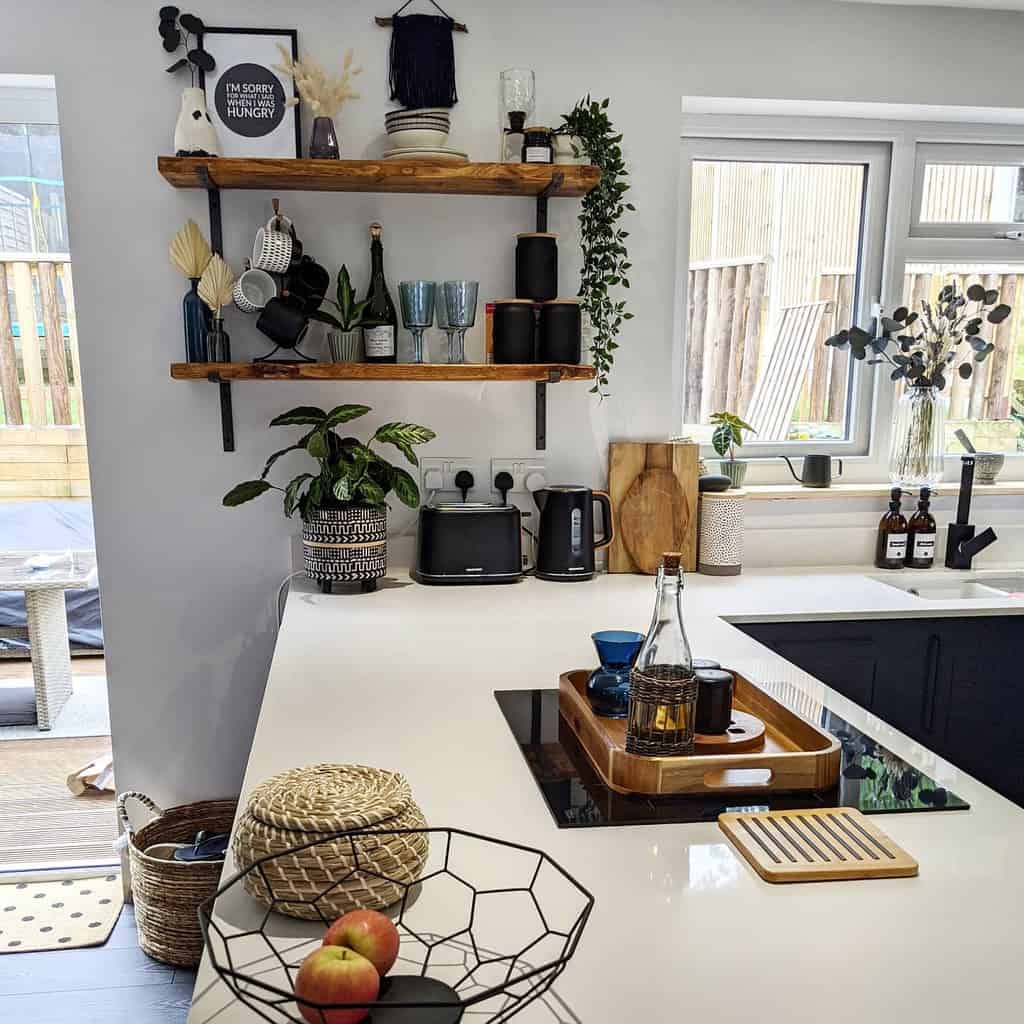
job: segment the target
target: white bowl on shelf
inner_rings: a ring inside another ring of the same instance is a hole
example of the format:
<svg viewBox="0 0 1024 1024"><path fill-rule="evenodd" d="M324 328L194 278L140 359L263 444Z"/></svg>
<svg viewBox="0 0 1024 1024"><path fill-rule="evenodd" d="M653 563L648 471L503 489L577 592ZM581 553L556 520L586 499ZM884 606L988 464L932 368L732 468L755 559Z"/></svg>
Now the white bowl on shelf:
<svg viewBox="0 0 1024 1024"><path fill-rule="evenodd" d="M449 132L428 128L406 128L387 132L389 141L393 148L412 148L423 149L444 147Z"/></svg>

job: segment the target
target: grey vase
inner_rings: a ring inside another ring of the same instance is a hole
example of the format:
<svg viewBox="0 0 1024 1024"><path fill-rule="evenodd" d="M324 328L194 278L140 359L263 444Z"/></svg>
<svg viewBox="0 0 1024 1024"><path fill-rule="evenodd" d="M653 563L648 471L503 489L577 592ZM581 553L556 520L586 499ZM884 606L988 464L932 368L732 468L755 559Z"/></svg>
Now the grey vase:
<svg viewBox="0 0 1024 1024"><path fill-rule="evenodd" d="M309 158L314 159L340 159L340 151L333 121L330 117L319 116L314 119L309 149Z"/></svg>

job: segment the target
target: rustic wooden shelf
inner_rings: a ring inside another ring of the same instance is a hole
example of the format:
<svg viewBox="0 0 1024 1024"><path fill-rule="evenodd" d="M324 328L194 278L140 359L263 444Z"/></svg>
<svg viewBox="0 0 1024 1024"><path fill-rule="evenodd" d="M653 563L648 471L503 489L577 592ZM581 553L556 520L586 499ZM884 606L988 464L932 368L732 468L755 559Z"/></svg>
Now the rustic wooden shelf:
<svg viewBox="0 0 1024 1024"><path fill-rule="evenodd" d="M229 363L171 363L171 377L177 380L246 381L250 380L391 381L529 381L541 383L556 383L563 380L592 380L596 376L594 367L562 364L442 364L372 363L233 362Z"/></svg>
<svg viewBox="0 0 1024 1024"><path fill-rule="evenodd" d="M173 187L191 189L247 189L289 191L359 192L507 196L582 197L600 181L600 171L593 166L493 163L437 164L418 161L376 160L327 160L248 158L183 157L159 156L158 171Z"/></svg>

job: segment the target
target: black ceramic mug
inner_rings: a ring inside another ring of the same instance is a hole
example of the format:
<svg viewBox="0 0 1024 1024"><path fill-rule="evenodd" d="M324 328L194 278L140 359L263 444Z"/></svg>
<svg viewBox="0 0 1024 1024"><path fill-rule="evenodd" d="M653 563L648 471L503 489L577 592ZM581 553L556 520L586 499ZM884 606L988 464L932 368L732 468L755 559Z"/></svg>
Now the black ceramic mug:
<svg viewBox="0 0 1024 1024"><path fill-rule="evenodd" d="M275 297L270 299L263 308L257 321L257 328L281 348L295 348L303 338L309 326L309 318L302 305L289 300Z"/></svg>
<svg viewBox="0 0 1024 1024"><path fill-rule="evenodd" d="M301 305L305 312L310 313L316 311L323 301L330 283L330 275L328 271L309 256L303 256L298 265L292 267L285 277L284 286L297 305Z"/></svg>
<svg viewBox="0 0 1024 1024"><path fill-rule="evenodd" d="M495 301L493 317L493 361L498 364L521 363L532 363L535 359L535 307L531 301L522 299L504 299Z"/></svg>
<svg viewBox="0 0 1024 1024"><path fill-rule="evenodd" d="M515 289L517 298L541 302L553 299L557 294L558 263L557 256L557 238L553 233L523 233L517 236L515 268Z"/></svg>
<svg viewBox="0 0 1024 1024"><path fill-rule="evenodd" d="M578 300L568 299L557 299L541 305L538 347L538 361L544 363L578 364L581 356L581 308Z"/></svg>

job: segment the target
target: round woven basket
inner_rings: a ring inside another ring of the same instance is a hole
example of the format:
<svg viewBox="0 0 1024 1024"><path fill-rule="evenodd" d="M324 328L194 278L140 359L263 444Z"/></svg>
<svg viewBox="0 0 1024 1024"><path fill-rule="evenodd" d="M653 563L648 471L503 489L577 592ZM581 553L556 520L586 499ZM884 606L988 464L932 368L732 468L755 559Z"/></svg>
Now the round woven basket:
<svg viewBox="0 0 1024 1024"><path fill-rule="evenodd" d="M132 890L140 946L145 953L162 962L180 967L192 967L198 965L203 949L203 939L197 914L198 906L216 891L223 868L223 861L185 863L147 856L144 850L158 843L192 843L197 833L203 830L225 833L230 831L237 806L233 799L191 803L163 810L143 793L126 792L119 795L117 803L118 814L129 839L128 847ZM154 813L154 819L136 832L127 816L126 801L134 798Z"/></svg>
<svg viewBox="0 0 1024 1024"><path fill-rule="evenodd" d="M337 836L337 840L306 849L294 849L339 833L378 827L389 829L423 829L427 824L412 796L407 780L399 774L361 765L321 764L287 771L260 784L252 792L234 833L233 853L237 867L244 871L263 858L296 850L291 856L277 856L246 876L245 887L250 894L268 906L272 902L267 882L275 895L274 911L311 921L339 916L353 909L387 907L402 897L401 884L418 879L430 848L427 833L375 837L371 834ZM293 895L296 902L281 901L281 893Z"/></svg>

